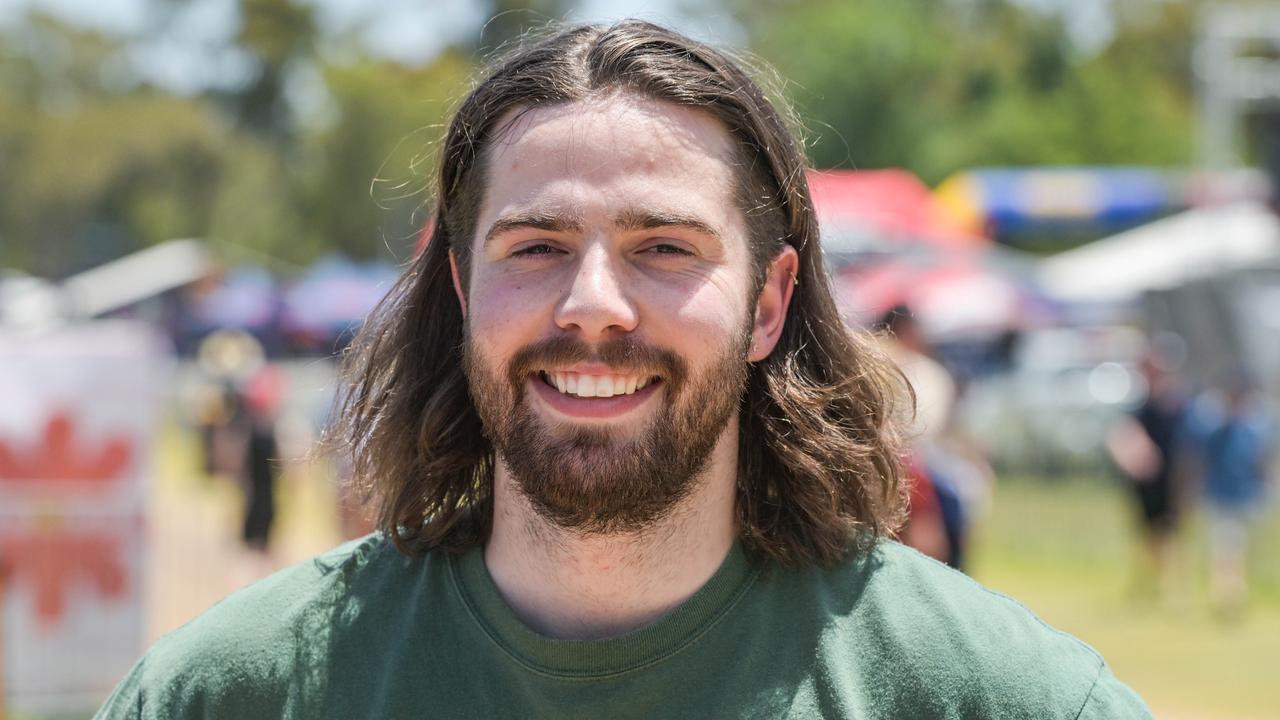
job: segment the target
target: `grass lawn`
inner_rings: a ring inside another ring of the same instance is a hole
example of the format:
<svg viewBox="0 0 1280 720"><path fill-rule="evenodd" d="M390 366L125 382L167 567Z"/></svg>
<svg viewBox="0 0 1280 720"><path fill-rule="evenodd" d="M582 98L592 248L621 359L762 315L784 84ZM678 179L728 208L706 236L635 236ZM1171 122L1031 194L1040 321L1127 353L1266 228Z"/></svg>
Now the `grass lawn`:
<svg viewBox="0 0 1280 720"><path fill-rule="evenodd" d="M1207 602L1203 519L1193 513L1184 527L1180 545L1185 562L1180 591L1158 598L1134 593L1132 579L1134 546L1127 494L1111 482L1084 480L1049 482L1020 480L1004 482L997 488L993 505L975 529L970 570L979 581L1020 600L1052 625L1080 637L1100 651L1122 680L1138 690L1159 718L1280 718L1280 516L1273 512L1256 526L1252 568L1252 599L1247 616L1235 623L1222 622L1213 615Z"/></svg>

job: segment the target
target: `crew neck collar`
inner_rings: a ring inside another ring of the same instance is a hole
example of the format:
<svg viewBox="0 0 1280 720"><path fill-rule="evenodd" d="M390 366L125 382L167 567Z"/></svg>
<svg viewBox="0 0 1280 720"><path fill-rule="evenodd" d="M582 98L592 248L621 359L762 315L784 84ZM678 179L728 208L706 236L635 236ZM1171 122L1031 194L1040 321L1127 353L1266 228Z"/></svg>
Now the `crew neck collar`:
<svg viewBox="0 0 1280 720"><path fill-rule="evenodd" d="M449 556L450 568L455 587L473 618L487 636L516 661L535 671L555 675L578 677L597 677L620 674L658 662L678 652L712 629L733 607L751 586L759 572L748 560L739 543L735 543L717 571L695 594L671 612L652 623L615 637L599 640L560 640L546 637L531 629L518 618L502 598L485 564L483 550L478 548L460 556Z"/></svg>

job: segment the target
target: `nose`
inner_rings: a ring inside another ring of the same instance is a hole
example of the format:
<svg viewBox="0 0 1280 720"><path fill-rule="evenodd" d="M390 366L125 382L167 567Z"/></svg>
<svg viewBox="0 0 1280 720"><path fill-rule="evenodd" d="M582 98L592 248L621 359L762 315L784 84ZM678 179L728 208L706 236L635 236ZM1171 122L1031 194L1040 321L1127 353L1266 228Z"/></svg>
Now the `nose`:
<svg viewBox="0 0 1280 720"><path fill-rule="evenodd" d="M602 341L636 329L638 315L620 274L621 269L603 244L597 243L588 246L581 255L566 291L556 310L555 321L562 330L578 330L586 341Z"/></svg>

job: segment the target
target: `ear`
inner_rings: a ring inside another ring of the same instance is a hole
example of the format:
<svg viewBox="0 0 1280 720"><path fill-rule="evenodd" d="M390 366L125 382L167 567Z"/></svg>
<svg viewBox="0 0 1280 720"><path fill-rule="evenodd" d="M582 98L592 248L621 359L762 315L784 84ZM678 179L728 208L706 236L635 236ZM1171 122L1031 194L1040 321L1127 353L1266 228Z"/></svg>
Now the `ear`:
<svg viewBox="0 0 1280 720"><path fill-rule="evenodd" d="M451 248L448 253L450 267L453 286L458 300L462 317L465 319L467 315L467 301L460 275L460 271L454 251Z"/></svg>
<svg viewBox="0 0 1280 720"><path fill-rule="evenodd" d="M752 333L752 344L747 356L748 362L758 362L768 357L776 346L784 327L787 312L797 280L798 272L798 256L793 246L788 243L770 263L765 283L757 300Z"/></svg>

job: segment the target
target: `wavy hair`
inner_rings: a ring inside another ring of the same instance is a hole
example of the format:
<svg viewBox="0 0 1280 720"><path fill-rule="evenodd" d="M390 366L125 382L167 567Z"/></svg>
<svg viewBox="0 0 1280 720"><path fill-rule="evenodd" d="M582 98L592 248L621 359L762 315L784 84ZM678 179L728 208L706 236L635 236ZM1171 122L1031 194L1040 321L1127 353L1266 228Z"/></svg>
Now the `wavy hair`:
<svg viewBox="0 0 1280 720"><path fill-rule="evenodd" d="M377 511L378 526L407 554L439 549L458 553L485 543L492 524L495 455L470 396L462 365L463 320L452 285L448 253L452 249L466 278L485 179L487 152L510 114L619 91L705 111L722 122L736 145L739 205L747 217L758 295L770 261L788 243L799 253L799 272L780 341L769 357L752 365L741 404L737 511L743 543L752 555L787 565L832 563L852 549L863 549L899 527L904 513L904 488L900 461L903 400L911 397L898 371L861 335L848 330L838 313L820 249L818 228L806 180L803 151L775 104L730 54L647 22L627 21L615 24L572 26L524 43L501 59L456 109L440 151L434 210L426 246L376 309L344 356L338 419L328 438L351 456L355 488Z"/></svg>

